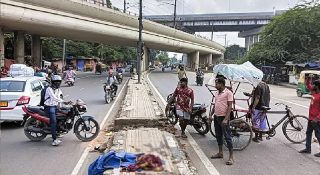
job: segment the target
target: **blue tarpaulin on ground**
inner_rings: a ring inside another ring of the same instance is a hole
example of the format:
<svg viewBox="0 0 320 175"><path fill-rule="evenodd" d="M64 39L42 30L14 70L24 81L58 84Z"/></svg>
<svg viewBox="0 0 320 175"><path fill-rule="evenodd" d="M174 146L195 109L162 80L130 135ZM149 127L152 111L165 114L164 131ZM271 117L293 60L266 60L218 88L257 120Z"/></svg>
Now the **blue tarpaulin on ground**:
<svg viewBox="0 0 320 175"><path fill-rule="evenodd" d="M137 154L129 153L127 153L123 151L121 152L109 151L109 152L104 154L104 155L99 156L89 167L88 171L88 175L103 175L103 172L108 169L111 169L123 167L127 167L131 165L135 165L136 163Z"/></svg>

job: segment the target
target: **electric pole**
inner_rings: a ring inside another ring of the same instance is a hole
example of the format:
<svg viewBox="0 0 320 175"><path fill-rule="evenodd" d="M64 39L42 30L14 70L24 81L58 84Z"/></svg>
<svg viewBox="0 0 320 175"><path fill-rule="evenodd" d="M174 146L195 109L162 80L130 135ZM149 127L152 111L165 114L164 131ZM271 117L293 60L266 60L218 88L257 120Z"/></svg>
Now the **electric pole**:
<svg viewBox="0 0 320 175"><path fill-rule="evenodd" d="M177 0L175 0L174 7L174 23L173 27L175 30L176 26L176 10L177 4Z"/></svg>
<svg viewBox="0 0 320 175"><path fill-rule="evenodd" d="M123 12L126 13L126 0L124 0L124 8Z"/></svg>
<svg viewBox="0 0 320 175"><path fill-rule="evenodd" d="M142 0L140 0L139 9L139 40L137 46L138 44L138 47L137 52L138 50L137 59L137 66L138 82L140 85L141 81L140 83L141 78L141 60L143 59L142 57L144 53L143 49L142 34L143 27L142 14Z"/></svg>
<svg viewBox="0 0 320 175"><path fill-rule="evenodd" d="M62 61L62 72L64 70L65 64L65 59L66 45L66 39L64 39L63 42L63 54L62 58L63 56Z"/></svg>

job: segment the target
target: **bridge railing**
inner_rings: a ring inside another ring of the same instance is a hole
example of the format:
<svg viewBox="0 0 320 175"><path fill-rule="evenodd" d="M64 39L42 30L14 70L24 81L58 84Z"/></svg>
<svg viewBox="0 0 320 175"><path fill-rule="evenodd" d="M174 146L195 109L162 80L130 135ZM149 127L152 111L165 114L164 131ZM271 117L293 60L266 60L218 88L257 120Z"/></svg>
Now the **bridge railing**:
<svg viewBox="0 0 320 175"><path fill-rule="evenodd" d="M104 7L108 8L107 0L84 0L82 1L87 2L89 3L98 5ZM211 41L212 40L204 36L202 36L198 34L193 34L194 36L204 39ZM128 11L126 11L127 14L135 16L138 16L138 14ZM146 17L143 18L146 19L151 20ZM172 27L172 26L167 25L167 26ZM192 34L191 32L190 34Z"/></svg>
<svg viewBox="0 0 320 175"><path fill-rule="evenodd" d="M94 4L108 8L106 7L108 7L107 0L84 0L82 1L88 2L92 4ZM130 15L137 16L138 16L138 14L127 10L126 13Z"/></svg>

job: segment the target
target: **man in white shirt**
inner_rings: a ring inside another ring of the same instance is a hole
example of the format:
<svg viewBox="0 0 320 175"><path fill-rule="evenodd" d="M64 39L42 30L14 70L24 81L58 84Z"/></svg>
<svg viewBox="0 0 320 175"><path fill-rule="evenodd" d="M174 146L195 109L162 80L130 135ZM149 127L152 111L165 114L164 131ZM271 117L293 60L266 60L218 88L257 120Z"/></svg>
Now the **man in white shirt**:
<svg viewBox="0 0 320 175"><path fill-rule="evenodd" d="M57 139L56 127L57 123L56 116L57 106L64 101L60 98L62 94L62 92L60 89L61 82L62 80L60 76L56 75L53 75L51 81L51 86L46 89L44 105L46 113L49 114L50 120L51 132L53 140L52 145L53 146L58 146L61 142L61 141Z"/></svg>
<svg viewBox="0 0 320 175"><path fill-rule="evenodd" d="M112 74L114 73L109 73L107 80L107 84L113 87L114 89L114 96L116 96L118 88L117 83L118 85L118 81L115 75Z"/></svg>

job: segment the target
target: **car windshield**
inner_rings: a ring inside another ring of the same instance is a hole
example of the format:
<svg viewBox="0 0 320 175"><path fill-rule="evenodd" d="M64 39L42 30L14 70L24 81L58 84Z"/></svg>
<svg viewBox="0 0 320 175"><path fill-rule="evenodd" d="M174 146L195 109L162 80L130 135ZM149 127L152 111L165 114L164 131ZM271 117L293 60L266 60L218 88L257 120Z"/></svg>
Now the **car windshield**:
<svg viewBox="0 0 320 175"><path fill-rule="evenodd" d="M0 92L23 92L25 87L25 82L23 81L1 81L0 86Z"/></svg>

